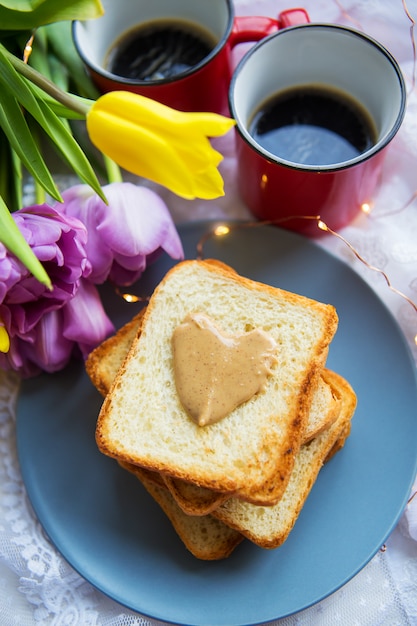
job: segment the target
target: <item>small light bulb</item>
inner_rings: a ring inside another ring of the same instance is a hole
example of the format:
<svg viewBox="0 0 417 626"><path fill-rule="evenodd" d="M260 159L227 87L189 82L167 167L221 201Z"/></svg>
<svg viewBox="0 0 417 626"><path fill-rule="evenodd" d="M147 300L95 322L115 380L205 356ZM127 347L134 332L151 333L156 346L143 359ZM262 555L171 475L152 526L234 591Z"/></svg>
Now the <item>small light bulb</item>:
<svg viewBox="0 0 417 626"><path fill-rule="evenodd" d="M266 189L265 188L268 182L268 176L266 174L262 174L261 179L261 185L260 185L262 189Z"/></svg>
<svg viewBox="0 0 417 626"><path fill-rule="evenodd" d="M361 207L362 212L366 214L370 214L372 210L372 208L371 204L365 202L365 203L362 204Z"/></svg>
<svg viewBox="0 0 417 626"><path fill-rule="evenodd" d="M133 294L126 293L122 293L121 295L124 300L129 303L135 303L139 301L140 299L139 297Z"/></svg>
<svg viewBox="0 0 417 626"><path fill-rule="evenodd" d="M230 229L231 228L226 225L220 225L215 228L214 233L215 236L224 236L230 233Z"/></svg>
<svg viewBox="0 0 417 626"><path fill-rule="evenodd" d="M123 292L117 287L115 287L115 290L116 294L129 303L134 303L145 300L142 298L133 294Z"/></svg>

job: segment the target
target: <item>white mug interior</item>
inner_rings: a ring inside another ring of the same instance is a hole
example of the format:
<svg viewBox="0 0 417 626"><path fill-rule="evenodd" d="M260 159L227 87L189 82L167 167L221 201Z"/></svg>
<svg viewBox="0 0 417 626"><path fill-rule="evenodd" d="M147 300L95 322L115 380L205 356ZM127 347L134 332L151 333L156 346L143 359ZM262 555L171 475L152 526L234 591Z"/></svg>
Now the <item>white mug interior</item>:
<svg viewBox="0 0 417 626"><path fill-rule="evenodd" d="M355 164L370 156L384 147L393 137L401 124L405 109L405 89L403 77L396 61L382 45L362 33L352 29L330 24L317 24L311 23L282 30L256 44L243 58L235 71L230 87L229 100L232 115L236 119L238 130L245 140L272 161L295 165L272 154L254 140L248 129L255 112L274 95L291 87L313 85L337 89L350 95L368 111L376 129L376 143L365 152L343 163L316 166L297 164L297 168L327 170Z"/></svg>
<svg viewBox="0 0 417 626"><path fill-rule="evenodd" d="M86 64L99 73L110 78L116 77L105 69L105 61L111 46L125 34L141 24L156 20L165 19L184 20L198 25L210 34L217 43L211 54L204 61L209 60L223 44L228 36L233 24L233 13L229 0L161 0L102 0L104 15L94 20L80 21L74 22L73 27L74 38L79 54ZM123 82L130 82L127 78Z"/></svg>

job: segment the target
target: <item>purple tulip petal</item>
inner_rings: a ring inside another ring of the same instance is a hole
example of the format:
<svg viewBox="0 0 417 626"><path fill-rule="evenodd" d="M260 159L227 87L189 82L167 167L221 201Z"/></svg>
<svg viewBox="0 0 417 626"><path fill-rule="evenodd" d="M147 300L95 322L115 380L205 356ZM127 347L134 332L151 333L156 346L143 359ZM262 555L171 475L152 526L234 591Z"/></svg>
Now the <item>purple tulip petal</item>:
<svg viewBox="0 0 417 626"><path fill-rule="evenodd" d="M40 373L41 371L52 372L62 369L69 361L74 349L74 343L63 336L62 327L62 316L60 311L54 311L43 316L36 328L36 332L27 334L23 337L13 339L9 353L0 355L0 368L5 369L14 369L24 378L30 377Z"/></svg>
<svg viewBox="0 0 417 626"><path fill-rule="evenodd" d="M26 359L31 361L41 369L47 372L53 372L62 369L69 361L74 350L74 343L66 338L63 331L64 327L62 311L53 311L43 316L36 328L35 339L33 344L26 344Z"/></svg>
<svg viewBox="0 0 417 626"><path fill-rule="evenodd" d="M152 190L129 183L113 183L102 187L108 201L107 205L85 185L78 185L63 193L64 204L60 208L65 214L77 218L87 226L88 240L86 245L87 255L93 269L89 280L99 285L108 278L119 284L128 285L138 279L146 267L148 257L158 250L163 250L176 259L183 258L182 245L168 209L162 199Z"/></svg>
<svg viewBox="0 0 417 626"><path fill-rule="evenodd" d="M115 330L113 325L104 310L97 288L87 280L80 281L79 288L75 297L70 300L62 310L64 322L63 334L69 340L78 342L84 357L95 347L99 344Z"/></svg>

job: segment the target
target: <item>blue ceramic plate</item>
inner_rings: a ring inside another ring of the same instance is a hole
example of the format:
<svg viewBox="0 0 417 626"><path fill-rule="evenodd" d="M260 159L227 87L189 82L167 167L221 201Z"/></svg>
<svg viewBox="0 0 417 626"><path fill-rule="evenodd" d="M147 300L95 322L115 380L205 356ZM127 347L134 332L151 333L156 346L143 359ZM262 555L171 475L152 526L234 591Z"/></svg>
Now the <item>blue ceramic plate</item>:
<svg viewBox="0 0 417 626"><path fill-rule="evenodd" d="M101 400L79 363L58 374L42 376L23 384L18 407L17 435L20 464L30 500L48 536L71 565L85 578L105 594L129 608L156 619L195 626L233 626L259 623L287 616L316 603L346 583L373 557L395 526L406 503L417 467L417 385L414 365L398 325L371 289L350 269L309 240L287 231L265 227L233 230L226 238L207 241L204 254L226 261L244 275L336 305L341 321L330 350L328 366L347 378L357 392L358 406L352 425L352 433L344 449L324 467L293 530L283 547L268 552L244 541L225 562L200 562L187 552L158 506L152 501L137 480L96 449L94 431ZM196 258L196 244L214 223L190 224L180 229L187 257ZM139 305L128 305L110 291L102 293L118 327L136 312ZM171 264L165 257L152 266L134 290L141 295L149 294Z"/></svg>

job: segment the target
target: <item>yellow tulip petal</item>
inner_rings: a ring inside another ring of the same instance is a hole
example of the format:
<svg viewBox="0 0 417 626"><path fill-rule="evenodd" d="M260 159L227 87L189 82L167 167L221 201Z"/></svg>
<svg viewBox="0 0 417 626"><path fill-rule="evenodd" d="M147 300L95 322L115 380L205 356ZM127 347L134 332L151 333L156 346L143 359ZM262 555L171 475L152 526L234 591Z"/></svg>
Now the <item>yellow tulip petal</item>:
<svg viewBox="0 0 417 626"><path fill-rule="evenodd" d="M125 121L121 124L120 117L116 119L111 115L103 111L96 111L87 117L87 130L92 143L102 152L128 171L163 185L175 193L187 199L195 198L192 174L169 143L147 129Z"/></svg>
<svg viewBox="0 0 417 626"><path fill-rule="evenodd" d="M209 168L205 171L196 174L194 180L195 187L198 188L198 197L206 200L218 198L224 195L224 184L223 179L218 170L214 168Z"/></svg>
<svg viewBox="0 0 417 626"><path fill-rule="evenodd" d="M93 104L92 109L106 111L135 124L146 126L149 130L184 138L185 133L188 137L193 136L193 140L202 137L217 137L226 133L236 124L233 119L215 113L185 112L176 110L146 97L129 92L119 91L114 91L103 95Z"/></svg>
<svg viewBox="0 0 417 626"><path fill-rule="evenodd" d="M93 106L103 107L107 110L123 116L135 123L142 123L149 127L160 127L161 123L167 128L173 125L188 126L200 134L213 137L225 134L235 125L235 120L215 113L185 112L179 111L149 98L131 92L121 91L113 91L101 96Z"/></svg>
<svg viewBox="0 0 417 626"><path fill-rule="evenodd" d="M154 181L165 186L175 193L185 198L213 198L223 195L223 181L216 169L223 158L222 154L214 149L208 137L224 134L234 125L234 121L220 115L209 113L186 113L178 111L145 97L129 92L114 91L101 96L92 106L87 115L87 130L93 143L105 154L126 170Z"/></svg>
<svg viewBox="0 0 417 626"><path fill-rule="evenodd" d="M217 137L226 134L236 123L234 119L223 116L213 113L183 113L188 116L187 123L190 130L192 129L209 137Z"/></svg>
<svg viewBox="0 0 417 626"><path fill-rule="evenodd" d="M10 340L9 336L5 327L0 325L0 352L5 353L9 352L10 346Z"/></svg>
<svg viewBox="0 0 417 626"><path fill-rule="evenodd" d="M173 148L190 166L194 170L199 171L209 166L213 166L217 167L223 159L223 154L214 149L209 139L204 134L197 137L188 133L188 129L184 129L179 133L171 132L167 129L163 133L164 138ZM156 133L153 129L148 129ZM161 130L158 134L162 134Z"/></svg>
<svg viewBox="0 0 417 626"><path fill-rule="evenodd" d="M212 147L209 140L205 138L206 142L201 141L192 143L194 142L186 136L180 141L173 141L168 135L166 139L181 157L189 166L194 171L200 171L210 166L217 167L223 159L223 155Z"/></svg>
<svg viewBox="0 0 417 626"><path fill-rule="evenodd" d="M193 126L189 124L178 126L165 124L160 126L159 130L147 124L148 129L161 133L179 152L185 153L188 152L193 155L193 161L199 160L205 166L209 163L217 166L223 159L223 155L214 149L211 143L208 135L206 135L198 125Z"/></svg>
<svg viewBox="0 0 417 626"><path fill-rule="evenodd" d="M124 119L138 125L143 125L149 128L161 128L161 123L167 128L173 124L175 125L179 123L178 113L179 112L153 100L131 92L121 91L113 91L103 95L92 105L91 112L102 110Z"/></svg>

